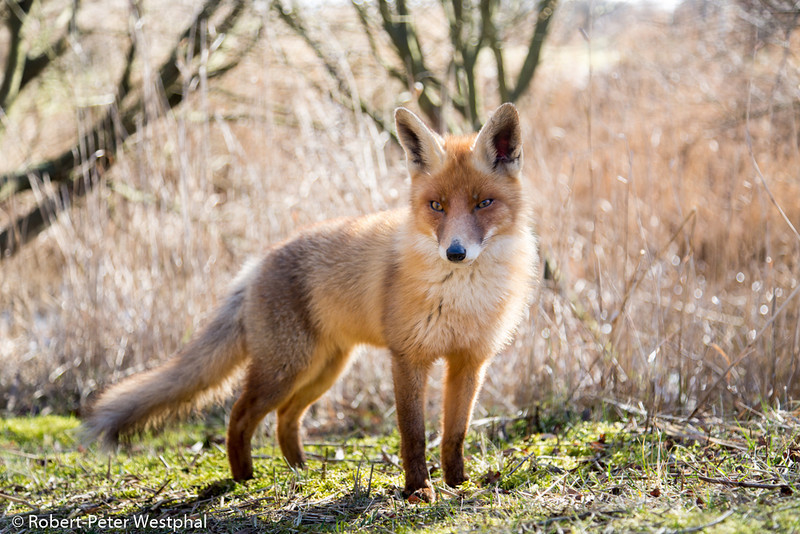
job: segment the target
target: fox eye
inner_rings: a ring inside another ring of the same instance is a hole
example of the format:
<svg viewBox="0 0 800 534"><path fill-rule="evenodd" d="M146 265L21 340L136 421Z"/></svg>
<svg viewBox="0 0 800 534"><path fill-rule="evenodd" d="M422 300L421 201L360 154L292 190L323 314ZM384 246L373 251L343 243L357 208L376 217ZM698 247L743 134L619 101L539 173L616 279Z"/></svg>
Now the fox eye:
<svg viewBox="0 0 800 534"><path fill-rule="evenodd" d="M439 212L443 212L444 210L443 206L437 201L431 201L430 203L430 207L435 211Z"/></svg>
<svg viewBox="0 0 800 534"><path fill-rule="evenodd" d="M487 207L493 203L493 199L484 199L484 200L477 204L477 208L482 209L480 208L485 208Z"/></svg>

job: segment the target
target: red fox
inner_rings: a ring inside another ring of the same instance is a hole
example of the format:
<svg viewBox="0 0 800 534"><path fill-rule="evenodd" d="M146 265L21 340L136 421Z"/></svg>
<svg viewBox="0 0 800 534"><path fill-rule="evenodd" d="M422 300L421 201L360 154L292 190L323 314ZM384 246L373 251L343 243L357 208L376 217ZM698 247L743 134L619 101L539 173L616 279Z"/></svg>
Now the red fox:
<svg viewBox="0 0 800 534"><path fill-rule="evenodd" d="M403 495L430 502L436 498L426 465L424 411L427 376L436 359L446 359L441 459L444 481L453 488L468 480L464 467L463 442L487 363L510 341L525 312L538 276L537 246L520 175L523 159L518 111L512 104L501 105L476 135L439 137L408 109L398 108L395 115L397 134L406 154L411 181L410 205L402 209L353 218L328 221L306 229L271 247L259 262L244 269L210 323L180 351L160 367L132 376L101 394L83 427L87 437L113 447L121 435L129 435L223 395L236 370L245 369L243 392L232 408L227 435L227 450L233 478L238 482L252 478L251 437L266 414L277 409L277 436L283 454L290 466L303 467L305 459L299 432L303 414L336 380L356 344L387 347L390 352L405 481Z"/></svg>

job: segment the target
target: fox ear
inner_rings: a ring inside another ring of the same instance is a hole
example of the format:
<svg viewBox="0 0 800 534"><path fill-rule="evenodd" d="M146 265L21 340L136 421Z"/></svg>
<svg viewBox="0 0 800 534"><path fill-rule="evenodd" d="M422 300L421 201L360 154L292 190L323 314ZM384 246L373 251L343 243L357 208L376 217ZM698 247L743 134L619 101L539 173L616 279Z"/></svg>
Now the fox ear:
<svg viewBox="0 0 800 534"><path fill-rule="evenodd" d="M495 110L489 120L480 130L473 145L473 158L475 158L475 164L490 174L503 174L515 177L519 176L522 166L522 155L521 132L518 112L514 104L506 103Z"/></svg>
<svg viewBox="0 0 800 534"><path fill-rule="evenodd" d="M395 119L398 138L406 153L409 171L412 175L420 173L431 173L443 165L445 158L442 138L430 129L413 113L407 109L400 107L395 112Z"/></svg>

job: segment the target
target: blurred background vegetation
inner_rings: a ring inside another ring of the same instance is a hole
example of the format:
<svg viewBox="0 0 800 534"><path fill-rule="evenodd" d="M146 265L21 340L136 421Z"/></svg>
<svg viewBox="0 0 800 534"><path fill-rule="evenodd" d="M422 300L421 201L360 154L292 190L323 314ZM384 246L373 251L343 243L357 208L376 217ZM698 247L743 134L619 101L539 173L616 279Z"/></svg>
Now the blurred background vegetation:
<svg viewBox="0 0 800 534"><path fill-rule="evenodd" d="M392 112L399 104L414 109L439 131L472 131L502 101L515 101L522 115L526 177L534 203L547 277L515 343L493 362L475 415L534 415L542 408L585 412L628 404L645 411L688 415L742 416L767 404L791 408L798 397L800 198L800 3L790 0L686 0L678 4L568 0L282 2L9 0L0 7L0 409L8 413L81 412L104 385L164 360L199 328L245 260L307 223L404 205L408 184L402 152L392 138ZM309 413L306 426L372 428L392 419L393 396L384 353L366 348L346 375ZM433 383L430 408L438 410L439 383Z"/></svg>

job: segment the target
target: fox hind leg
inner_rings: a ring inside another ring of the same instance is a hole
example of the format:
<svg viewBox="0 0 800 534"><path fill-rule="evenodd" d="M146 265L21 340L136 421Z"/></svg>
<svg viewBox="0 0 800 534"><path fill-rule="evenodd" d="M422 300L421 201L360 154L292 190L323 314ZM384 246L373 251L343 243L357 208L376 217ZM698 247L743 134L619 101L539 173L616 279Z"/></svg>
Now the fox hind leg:
<svg viewBox="0 0 800 534"><path fill-rule="evenodd" d="M289 381L253 379L253 374L249 374L242 396L235 402L231 413L227 436L227 443L228 457L232 474L234 480L239 481L247 480L253 478L253 468L251 452L251 440L254 433L259 424L268 413L278 407L282 401L291 394L292 385Z"/></svg>
<svg viewBox="0 0 800 534"><path fill-rule="evenodd" d="M350 350L336 349L329 351L325 363L311 379L299 386L291 396L278 409L278 440L283 454L289 464L294 467L303 467L305 463L305 457L300 436L300 425L307 408L330 388L341 373L346 364Z"/></svg>

